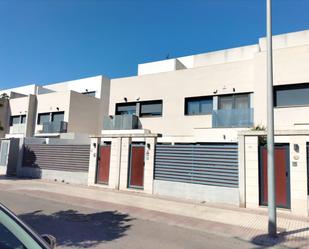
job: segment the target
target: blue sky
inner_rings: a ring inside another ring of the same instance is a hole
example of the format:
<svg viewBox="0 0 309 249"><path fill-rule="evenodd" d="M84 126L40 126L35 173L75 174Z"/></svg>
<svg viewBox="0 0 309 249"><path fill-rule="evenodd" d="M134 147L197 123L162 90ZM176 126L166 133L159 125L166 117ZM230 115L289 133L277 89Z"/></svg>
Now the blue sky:
<svg viewBox="0 0 309 249"><path fill-rule="evenodd" d="M30 83L43 84L57 82L102 74L112 78L131 76L136 74L138 63L164 59L168 53L172 57L177 57L221 49L257 43L259 37L265 36L265 0L19 0L0 0L0 88L6 88ZM309 29L309 0L273 0L273 29L275 34Z"/></svg>

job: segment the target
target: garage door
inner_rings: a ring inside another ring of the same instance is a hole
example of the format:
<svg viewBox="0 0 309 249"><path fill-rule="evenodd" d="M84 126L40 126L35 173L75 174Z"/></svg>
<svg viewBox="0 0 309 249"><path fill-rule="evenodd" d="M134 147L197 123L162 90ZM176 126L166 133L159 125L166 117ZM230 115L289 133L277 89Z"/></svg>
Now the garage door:
<svg viewBox="0 0 309 249"><path fill-rule="evenodd" d="M173 145L169 144L156 144L155 167L155 179L160 180L180 182L217 186L221 186L237 188L238 186L238 145L235 143L209 143L205 144L177 144Z"/></svg>

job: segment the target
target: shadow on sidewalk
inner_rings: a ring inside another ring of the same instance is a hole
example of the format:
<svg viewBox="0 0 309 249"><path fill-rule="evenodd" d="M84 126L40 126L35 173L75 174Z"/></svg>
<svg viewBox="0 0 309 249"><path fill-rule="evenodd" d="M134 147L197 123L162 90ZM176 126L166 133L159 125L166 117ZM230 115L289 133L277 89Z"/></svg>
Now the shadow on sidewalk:
<svg viewBox="0 0 309 249"><path fill-rule="evenodd" d="M128 223L133 219L129 217L129 215L120 213L117 211L110 211L87 214L82 214L75 210L60 211L52 214L44 214L41 209L33 212L19 215L19 217L41 234L50 234L56 237L58 246L85 248L90 248L102 243L114 240L122 237L126 235L126 231L132 226Z"/></svg>
<svg viewBox="0 0 309 249"><path fill-rule="evenodd" d="M303 244L300 246L294 247L292 247L296 249L305 247L307 248L309 244L309 237L300 237L302 236L297 237L293 236L294 237L287 237L290 235L295 235L304 232L309 231L309 227L306 228L298 229L290 231L279 232L277 237L272 237L268 236L268 234L259 235L255 237L251 240L252 243L259 246L258 248L262 249L264 248L268 248L285 243L286 242L297 242L297 244Z"/></svg>

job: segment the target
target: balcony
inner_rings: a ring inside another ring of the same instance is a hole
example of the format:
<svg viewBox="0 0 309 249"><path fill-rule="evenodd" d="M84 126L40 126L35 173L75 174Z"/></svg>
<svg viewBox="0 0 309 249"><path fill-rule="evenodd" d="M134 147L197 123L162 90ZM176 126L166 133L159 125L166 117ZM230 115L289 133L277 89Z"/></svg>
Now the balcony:
<svg viewBox="0 0 309 249"><path fill-rule="evenodd" d="M249 108L245 109L226 109L214 110L212 114L212 127L215 128L233 128L252 127L253 125L253 108Z"/></svg>
<svg viewBox="0 0 309 249"><path fill-rule="evenodd" d="M41 133L66 133L67 131L67 127L68 123L64 121L59 121L61 122L44 122L43 124Z"/></svg>
<svg viewBox="0 0 309 249"><path fill-rule="evenodd" d="M127 115L117 115L111 116L113 115L107 116L105 116L103 120L103 130L125 130L138 129L140 128L139 121L138 117L135 115L129 115L125 114Z"/></svg>
<svg viewBox="0 0 309 249"><path fill-rule="evenodd" d="M12 124L14 125L10 126L10 129L9 134L22 134L26 133L26 125L25 123L22 123L18 124Z"/></svg>

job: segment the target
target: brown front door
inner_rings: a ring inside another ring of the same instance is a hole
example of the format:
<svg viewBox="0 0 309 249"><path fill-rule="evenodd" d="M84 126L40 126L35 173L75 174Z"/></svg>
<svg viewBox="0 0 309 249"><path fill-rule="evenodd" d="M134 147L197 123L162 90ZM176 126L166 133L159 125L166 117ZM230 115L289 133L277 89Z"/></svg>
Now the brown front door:
<svg viewBox="0 0 309 249"><path fill-rule="evenodd" d="M136 188L143 188L144 176L144 162L145 148L143 144L132 144L131 147L129 174L129 187Z"/></svg>
<svg viewBox="0 0 309 249"><path fill-rule="evenodd" d="M289 148L286 144L285 146L275 146L275 160L276 182L276 203L277 207L286 208L290 208L290 188L289 165ZM264 147L260 147L260 201L261 205L267 205L268 201L268 193L267 170L267 148L263 146Z"/></svg>
<svg viewBox="0 0 309 249"><path fill-rule="evenodd" d="M99 153L98 169L97 174L97 182L100 183L104 184L108 184L109 178L110 163L111 145L109 144L105 144L100 146Z"/></svg>

